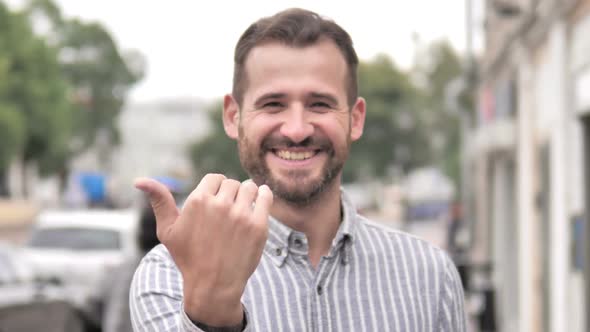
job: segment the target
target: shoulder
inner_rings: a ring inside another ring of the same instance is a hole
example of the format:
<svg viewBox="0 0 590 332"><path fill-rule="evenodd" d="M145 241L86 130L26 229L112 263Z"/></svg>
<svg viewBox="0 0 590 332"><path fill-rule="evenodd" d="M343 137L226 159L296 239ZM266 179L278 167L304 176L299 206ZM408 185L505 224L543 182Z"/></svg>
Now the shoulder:
<svg viewBox="0 0 590 332"><path fill-rule="evenodd" d="M446 255L445 251L439 247L419 237L396 228L380 223L371 220L361 215L357 215L356 219L357 221L357 233L362 240L369 240L372 238L377 237L395 244L410 247L417 249L423 248L432 250L439 254Z"/></svg>
<svg viewBox="0 0 590 332"><path fill-rule="evenodd" d="M357 215L357 229L356 233L360 242L363 242L364 246L370 247L370 242L377 243L373 246L377 251L386 250L387 254L396 255L401 255L407 258L416 259L429 266L433 266L440 272L447 270L453 263L448 254L441 248L419 237L383 224L372 221L361 215Z"/></svg>

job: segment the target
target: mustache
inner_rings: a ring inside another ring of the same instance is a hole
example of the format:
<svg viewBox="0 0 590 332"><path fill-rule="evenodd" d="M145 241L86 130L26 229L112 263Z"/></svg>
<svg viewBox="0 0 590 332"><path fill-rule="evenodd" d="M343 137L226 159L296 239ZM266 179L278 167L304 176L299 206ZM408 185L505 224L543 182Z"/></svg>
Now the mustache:
<svg viewBox="0 0 590 332"><path fill-rule="evenodd" d="M332 144L327 138L319 136L310 136L299 142L295 142L287 137L283 136L277 136L275 135L266 137L261 143L261 150L266 151L279 148L312 148L316 149L321 150L331 151L333 148Z"/></svg>

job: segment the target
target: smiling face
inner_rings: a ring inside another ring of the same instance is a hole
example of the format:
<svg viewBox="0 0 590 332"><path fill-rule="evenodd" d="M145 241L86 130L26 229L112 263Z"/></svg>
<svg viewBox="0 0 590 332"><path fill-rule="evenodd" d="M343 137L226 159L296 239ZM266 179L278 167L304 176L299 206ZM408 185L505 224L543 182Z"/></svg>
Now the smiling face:
<svg viewBox="0 0 590 332"><path fill-rule="evenodd" d="M311 201L331 186L339 186L341 170L349 152L350 143L361 136L365 113L364 99L359 98L354 105L348 105L346 91L347 65L340 51L331 41L323 40L308 47L292 47L279 43L268 43L253 48L246 61L247 83L241 108L232 96L226 96L224 102L224 122L226 131L230 137L238 140L240 159L243 167L257 184L267 183L277 197L287 202L301 205Z"/></svg>

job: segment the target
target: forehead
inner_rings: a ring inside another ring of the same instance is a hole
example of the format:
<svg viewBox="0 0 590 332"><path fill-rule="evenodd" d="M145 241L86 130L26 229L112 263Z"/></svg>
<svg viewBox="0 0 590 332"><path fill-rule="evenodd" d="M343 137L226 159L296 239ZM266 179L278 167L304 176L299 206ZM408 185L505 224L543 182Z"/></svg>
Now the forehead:
<svg viewBox="0 0 590 332"><path fill-rule="evenodd" d="M245 66L248 84L245 93L245 98L272 92L278 92L286 94L300 92L305 89L315 92L323 92L338 95L346 95L347 64L341 50L330 40L321 40L311 45L302 47L295 47L276 42L262 44L252 49L245 62Z"/></svg>

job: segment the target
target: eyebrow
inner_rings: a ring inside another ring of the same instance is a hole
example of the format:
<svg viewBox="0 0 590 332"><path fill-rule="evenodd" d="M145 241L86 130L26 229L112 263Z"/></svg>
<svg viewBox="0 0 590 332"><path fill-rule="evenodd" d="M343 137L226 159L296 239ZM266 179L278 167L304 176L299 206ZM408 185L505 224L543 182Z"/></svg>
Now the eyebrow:
<svg viewBox="0 0 590 332"><path fill-rule="evenodd" d="M267 100L282 99L288 96L286 93L269 92L271 93L266 93L256 99L254 105L259 105ZM315 92L312 92L308 95L312 98L325 100L334 105L339 105L337 98L331 94Z"/></svg>
<svg viewBox="0 0 590 332"><path fill-rule="evenodd" d="M267 100L274 99L281 99L286 97L286 94L284 93L271 93L273 92L264 94L255 100L254 106L255 105L259 105L262 103Z"/></svg>

